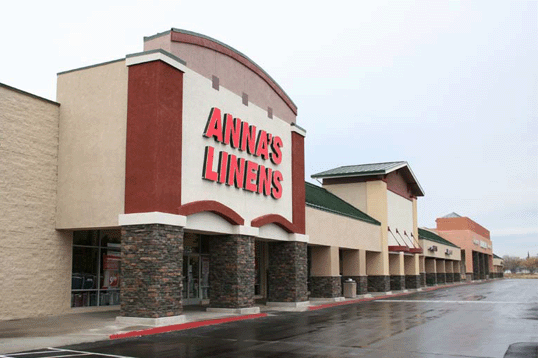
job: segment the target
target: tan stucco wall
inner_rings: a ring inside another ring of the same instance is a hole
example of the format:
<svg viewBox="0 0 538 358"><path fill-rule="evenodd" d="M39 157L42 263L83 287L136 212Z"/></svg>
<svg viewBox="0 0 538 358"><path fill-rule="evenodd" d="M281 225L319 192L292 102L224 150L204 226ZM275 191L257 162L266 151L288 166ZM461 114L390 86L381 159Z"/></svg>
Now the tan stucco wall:
<svg viewBox="0 0 538 358"><path fill-rule="evenodd" d="M381 275L388 275L389 271L388 254L388 233L387 228L388 216L387 202L387 185L384 181L373 181L367 182L367 209L366 213L377 220L381 222L381 240L382 254L378 258L379 262L375 263L373 266L370 274Z"/></svg>
<svg viewBox="0 0 538 358"><path fill-rule="evenodd" d="M436 259L432 258L426 258L425 261L425 272L428 273L436 273Z"/></svg>
<svg viewBox="0 0 538 358"><path fill-rule="evenodd" d="M351 204L363 212L367 212L367 185L365 181L361 183L343 184L332 184L322 186L328 191L341 198L345 201Z"/></svg>
<svg viewBox="0 0 538 358"><path fill-rule="evenodd" d="M460 261L461 259L461 249L451 246L445 245L435 242L428 240L422 239L418 241L423 249L423 255L426 257L445 259ZM433 252L427 249L431 246L437 246L438 250ZM452 250L452 255L446 255L445 253L446 249Z"/></svg>
<svg viewBox="0 0 538 358"><path fill-rule="evenodd" d="M318 245L337 246L342 248L357 249L380 252L382 248L380 226L371 224L344 216L327 212L309 207L306 207L306 232L309 236L310 243Z"/></svg>
<svg viewBox="0 0 538 358"><path fill-rule="evenodd" d="M405 255L404 257L405 275L419 275L421 271L420 269L420 265L421 257L418 253L414 255Z"/></svg>
<svg viewBox="0 0 538 358"><path fill-rule="evenodd" d="M127 100L127 86L128 72L124 60L58 75L57 98L61 104L60 117L60 141L58 159L58 197L57 228L93 228L118 226L118 215L124 213L126 134Z"/></svg>
<svg viewBox="0 0 538 358"><path fill-rule="evenodd" d="M311 269L311 276L340 276L339 257L339 248L334 246L312 246L311 249L312 256Z"/></svg>
<svg viewBox="0 0 538 358"><path fill-rule="evenodd" d="M446 272L445 265L445 260L441 259L437 259L436 262L436 272L439 273L444 273Z"/></svg>
<svg viewBox="0 0 538 358"><path fill-rule="evenodd" d="M0 86L0 198L0 291L0 320L21 318L62 313L70 309L71 259L71 236L55 230L58 131L59 109L58 105Z"/></svg>
<svg viewBox="0 0 538 358"><path fill-rule="evenodd" d="M342 275L347 276L362 276L366 275L365 250L341 250L342 270Z"/></svg>
<svg viewBox="0 0 538 358"><path fill-rule="evenodd" d="M391 253L393 254L389 254L389 271L390 275L404 275L404 258L403 253Z"/></svg>

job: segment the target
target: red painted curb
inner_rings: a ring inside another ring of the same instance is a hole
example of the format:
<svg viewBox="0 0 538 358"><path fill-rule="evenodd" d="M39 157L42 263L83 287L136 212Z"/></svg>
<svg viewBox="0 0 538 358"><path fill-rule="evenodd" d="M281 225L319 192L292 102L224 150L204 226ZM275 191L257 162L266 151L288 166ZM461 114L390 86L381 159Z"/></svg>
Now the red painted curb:
<svg viewBox="0 0 538 358"><path fill-rule="evenodd" d="M117 339L150 335L182 330L196 328L204 326L215 325L229 322L245 320L266 317L268 313L262 313L258 314L246 315L241 316L229 317L218 319L209 320L193 322L153 328L117 334L113 334L108 337L111 339Z"/></svg>

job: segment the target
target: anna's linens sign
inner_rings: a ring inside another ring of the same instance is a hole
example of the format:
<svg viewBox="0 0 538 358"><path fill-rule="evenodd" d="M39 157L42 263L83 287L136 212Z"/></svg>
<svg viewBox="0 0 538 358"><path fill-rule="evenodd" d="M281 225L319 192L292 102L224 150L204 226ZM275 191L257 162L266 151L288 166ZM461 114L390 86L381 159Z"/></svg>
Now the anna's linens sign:
<svg viewBox="0 0 538 358"><path fill-rule="evenodd" d="M280 199L282 195L282 186L283 176L281 172L230 153L224 149L215 154L215 147L208 145L205 149L203 169L203 179L253 192L267 196L271 195L274 199ZM264 160L269 160L275 165L279 165L282 161L282 151L283 143L281 138L271 134L227 113L223 116L219 108L213 107L210 112L206 127L202 136L212 138L217 142Z"/></svg>

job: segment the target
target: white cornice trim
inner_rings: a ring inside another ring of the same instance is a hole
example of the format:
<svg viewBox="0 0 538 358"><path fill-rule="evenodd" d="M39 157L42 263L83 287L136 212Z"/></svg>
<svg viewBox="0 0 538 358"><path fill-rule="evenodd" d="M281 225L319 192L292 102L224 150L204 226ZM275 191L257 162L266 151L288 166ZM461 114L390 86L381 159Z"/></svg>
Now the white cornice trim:
<svg viewBox="0 0 538 358"><path fill-rule="evenodd" d="M162 51L157 51L155 52L149 52L131 55L126 58L126 66L128 67L134 65L155 61L162 61L179 70L183 72L186 72L187 67L183 64L174 58L168 55Z"/></svg>
<svg viewBox="0 0 538 358"><path fill-rule="evenodd" d="M118 218L119 226L140 225L155 224L161 224L182 227L186 227L187 218L184 216L160 212L148 212L146 213L124 214L120 214Z"/></svg>

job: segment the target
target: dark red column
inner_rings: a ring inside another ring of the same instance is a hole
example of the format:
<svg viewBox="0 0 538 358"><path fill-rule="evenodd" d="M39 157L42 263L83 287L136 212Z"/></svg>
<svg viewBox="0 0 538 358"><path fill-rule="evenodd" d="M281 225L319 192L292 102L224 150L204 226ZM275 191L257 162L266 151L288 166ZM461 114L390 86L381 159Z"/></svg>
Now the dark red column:
<svg viewBox="0 0 538 358"><path fill-rule="evenodd" d="M129 66L127 117L126 167L125 204L125 214L157 211L175 214L181 203L181 171L182 137L183 81L183 73L177 69L161 61L154 61L145 63Z"/></svg>

